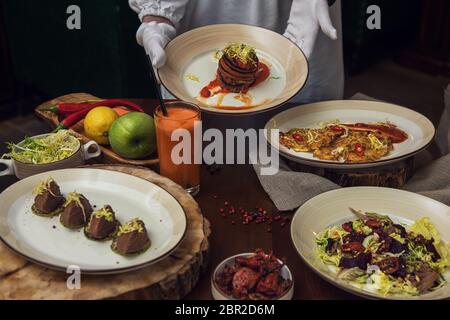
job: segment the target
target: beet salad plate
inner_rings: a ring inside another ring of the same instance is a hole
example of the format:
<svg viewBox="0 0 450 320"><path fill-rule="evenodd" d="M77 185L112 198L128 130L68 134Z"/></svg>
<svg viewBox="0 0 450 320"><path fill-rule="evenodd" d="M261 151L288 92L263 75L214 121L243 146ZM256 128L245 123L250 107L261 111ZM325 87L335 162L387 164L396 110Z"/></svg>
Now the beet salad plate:
<svg viewBox="0 0 450 320"><path fill-rule="evenodd" d="M258 112L276 107L284 103L297 94L303 88L308 76L308 64L305 55L296 45L278 33L259 27L235 24L218 24L195 29L180 35L169 43L166 48L167 60L166 64L158 70L160 80L170 93L181 100L188 101L198 104L204 111L233 114Z"/></svg>
<svg viewBox="0 0 450 320"><path fill-rule="evenodd" d="M52 171L36 175L17 182L0 194L0 201L2 208L0 215L0 238L11 250L30 261L52 269L64 271L71 265L79 266L83 274L113 274L139 269L159 261L176 249L183 239L187 228L187 220L184 210L177 200L166 191L158 186L143 179L122 173L98 169L78 168ZM61 214L55 206L65 209ZM85 225L86 230L82 225L87 213ZM117 221L121 224L121 228L116 228ZM40 198L39 203L35 198L37 193ZM62 195L64 199L56 200Z"/></svg>
<svg viewBox="0 0 450 320"><path fill-rule="evenodd" d="M312 270L325 280L342 289L362 297L375 299L448 299L450 295L450 221L450 208L444 204L430 198L410 192L395 189L375 187L352 187L335 190L321 194L308 201L298 209L292 220L291 229L291 237L295 247L301 257Z"/></svg>
<svg viewBox="0 0 450 320"><path fill-rule="evenodd" d="M393 163L412 156L424 149L431 143L435 133L435 129L432 123L424 116L412 110L393 104L371 101L345 100L322 102L299 106L280 113L269 120L265 127L268 133L275 129L280 131L279 135L273 138L271 134L266 134L267 140L274 148L278 149L281 155L293 161L311 166L326 168L343 169L369 168Z"/></svg>

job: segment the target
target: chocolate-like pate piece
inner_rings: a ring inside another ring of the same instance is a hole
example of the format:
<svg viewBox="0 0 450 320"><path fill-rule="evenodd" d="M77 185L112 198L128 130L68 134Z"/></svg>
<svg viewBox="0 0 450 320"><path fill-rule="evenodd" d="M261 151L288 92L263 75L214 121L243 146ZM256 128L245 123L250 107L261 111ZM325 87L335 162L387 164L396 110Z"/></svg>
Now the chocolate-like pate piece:
<svg viewBox="0 0 450 320"><path fill-rule="evenodd" d="M37 215L41 216L50 217L57 215L62 211L65 199L61 193L60 189L56 182L51 178L50 178L40 183L33 191L35 195L34 203L32 207L32 212Z"/></svg>
<svg viewBox="0 0 450 320"><path fill-rule="evenodd" d="M90 239L99 241L111 239L116 233L120 225L115 216L113 209L108 204L101 209L92 213L89 222L86 226L84 230L85 235Z"/></svg>
<svg viewBox="0 0 450 320"><path fill-rule="evenodd" d="M151 243L144 222L137 218L130 221L124 225L120 227L118 232L111 246L112 250L122 255L133 255L140 254L144 252L150 247Z"/></svg>
<svg viewBox="0 0 450 320"><path fill-rule="evenodd" d="M61 224L70 229L79 229L87 224L93 211L91 204L85 196L75 192L73 192L68 194L66 198L66 202L64 205L64 210L60 217Z"/></svg>

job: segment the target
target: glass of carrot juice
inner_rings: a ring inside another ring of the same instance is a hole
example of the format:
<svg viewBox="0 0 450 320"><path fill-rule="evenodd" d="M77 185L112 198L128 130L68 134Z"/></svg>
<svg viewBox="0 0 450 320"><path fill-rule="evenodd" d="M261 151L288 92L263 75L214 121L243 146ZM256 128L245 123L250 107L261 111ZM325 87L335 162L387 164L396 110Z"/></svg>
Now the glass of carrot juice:
<svg viewBox="0 0 450 320"><path fill-rule="evenodd" d="M196 195L200 190L200 164L196 164L194 160L195 148L194 142L195 140L194 130L195 126L201 119L200 109L195 104L179 101L164 103L168 112L167 116L164 115L160 106L156 108L154 115L157 139L157 144L160 166L160 174L179 184L192 195ZM181 143L180 140L172 141L172 135L176 129L182 129L186 133L188 132L190 136L190 154L184 154L185 150L173 153L175 146ZM180 163L180 159L177 159L179 154L185 160L189 160Z"/></svg>

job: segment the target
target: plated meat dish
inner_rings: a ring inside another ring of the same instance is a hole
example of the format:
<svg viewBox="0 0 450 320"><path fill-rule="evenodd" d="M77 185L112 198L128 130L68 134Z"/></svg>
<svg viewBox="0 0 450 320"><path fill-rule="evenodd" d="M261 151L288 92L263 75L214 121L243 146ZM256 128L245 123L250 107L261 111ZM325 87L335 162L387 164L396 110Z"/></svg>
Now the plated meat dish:
<svg viewBox="0 0 450 320"><path fill-rule="evenodd" d="M134 255L142 253L146 251L150 247L151 243L145 225L143 221L136 218L123 225L119 227L118 233L117 233L111 246L112 250L122 255Z"/></svg>
<svg viewBox="0 0 450 320"><path fill-rule="evenodd" d="M409 137L405 132L399 129L393 124L387 122L385 123L367 124L363 123L349 124L341 124L336 122L327 124L319 128L295 128L284 133L280 133L280 144L297 152L312 152L314 157L324 160L351 163L371 162L376 161L389 154L393 149L393 144L404 142Z"/></svg>
<svg viewBox="0 0 450 320"><path fill-rule="evenodd" d="M230 266L225 266L223 270L217 274L214 280L217 285L224 293L237 299L248 300L265 300L274 299L283 295L293 283L290 279L284 279L281 275L281 270L285 265L272 254L267 254L261 250L257 250L254 255L247 257L240 256L235 258L234 265Z"/></svg>
<svg viewBox="0 0 450 320"><path fill-rule="evenodd" d="M110 205L106 205L99 210L93 212L93 207L89 201L83 194L75 192L70 192L65 198L62 194L58 185L52 178L48 178L35 187L33 191L35 198L32 207L32 212L37 215L47 217L53 217L61 214L59 220L64 227L74 230L79 229L84 227L84 234L88 239L98 241L113 240L111 248L114 252L123 255L138 255L143 253L152 245L144 222L138 218L131 220L122 226L117 219L114 211Z"/></svg>
<svg viewBox="0 0 450 320"><path fill-rule="evenodd" d="M387 216L374 213L365 213L351 209L358 219L326 229L316 237L318 258L333 270L339 279L346 280L351 284L362 289L384 295L392 294L403 295L419 295L432 291L447 282L443 275L450 266L450 255L449 246L442 241L438 232L428 218L421 218L409 227L396 223Z"/></svg>
<svg viewBox="0 0 450 320"><path fill-rule="evenodd" d="M74 192L72 192L67 195L65 204L64 205L64 210L60 216L60 220L61 224L67 228L72 229L78 229L84 227L87 223L93 211L93 209L88 199L84 195Z"/></svg>
<svg viewBox="0 0 450 320"><path fill-rule="evenodd" d="M259 62L259 60L253 47L242 44L230 44L223 50L223 54L219 61L219 65L217 73L220 85L231 92L239 93L245 91L256 81Z"/></svg>
<svg viewBox="0 0 450 320"><path fill-rule="evenodd" d="M254 87L268 79L270 75L270 70L269 66L258 58L255 48L245 44L237 43L231 43L224 48L220 53L216 78L212 81L200 91L200 98L209 98L217 94L236 93L235 99L251 104L251 97L246 94L251 87Z"/></svg>
<svg viewBox="0 0 450 320"><path fill-rule="evenodd" d="M119 228L120 224L116 218L115 213L111 206L106 205L101 209L93 212L89 221L84 230L85 236L92 240L101 241L112 239L117 232Z"/></svg>
<svg viewBox="0 0 450 320"><path fill-rule="evenodd" d="M53 179L50 178L44 181L43 181L32 191L35 196L34 203L32 207L32 212L37 215L47 217L52 217L60 214L63 209L63 205L65 201L64 197L61 193L60 189L58 185Z"/></svg>

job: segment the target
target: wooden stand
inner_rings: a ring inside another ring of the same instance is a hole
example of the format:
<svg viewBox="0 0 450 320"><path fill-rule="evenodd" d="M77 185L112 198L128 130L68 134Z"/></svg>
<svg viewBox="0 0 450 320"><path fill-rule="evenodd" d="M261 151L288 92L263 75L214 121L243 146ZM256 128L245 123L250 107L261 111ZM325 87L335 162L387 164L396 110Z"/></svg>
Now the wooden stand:
<svg viewBox="0 0 450 320"><path fill-rule="evenodd" d="M49 124L50 128L55 128L61 119L55 113L48 111L43 111L59 103L81 103L101 101L102 99L99 98L86 93L73 93L50 100L38 106L35 110L35 114ZM114 152L111 147L105 146L101 146L102 154L102 163L118 163L128 165L144 166L154 168L159 162L158 156L155 154L146 159L135 160L131 159L125 159ZM86 143L92 140L87 137L84 131L84 120L81 120L72 127L70 129L73 135L80 139L82 143Z"/></svg>
<svg viewBox="0 0 450 320"><path fill-rule="evenodd" d="M202 215L199 207L192 197L179 186L168 179L160 176L147 169L128 166L110 165L97 165L93 167L130 174L150 181L165 189L177 199L185 210L188 217L188 228L185 239L178 248L167 258L153 265L143 269L122 274L103 276L81 276L81 290L68 290L66 283L68 275L64 273L50 270L28 262L9 251L4 244L0 242L0 300L9 299L89 299L181 299L191 291L206 268L209 254L209 244L210 226L208 221Z"/></svg>
<svg viewBox="0 0 450 320"><path fill-rule="evenodd" d="M328 169L306 166L287 159L288 166L293 170L296 171L312 173L326 178L343 187L362 186L374 186L396 188L402 188L412 175L414 164L414 157L392 164L372 168L358 169Z"/></svg>

